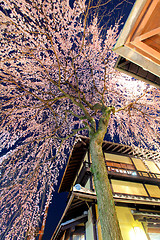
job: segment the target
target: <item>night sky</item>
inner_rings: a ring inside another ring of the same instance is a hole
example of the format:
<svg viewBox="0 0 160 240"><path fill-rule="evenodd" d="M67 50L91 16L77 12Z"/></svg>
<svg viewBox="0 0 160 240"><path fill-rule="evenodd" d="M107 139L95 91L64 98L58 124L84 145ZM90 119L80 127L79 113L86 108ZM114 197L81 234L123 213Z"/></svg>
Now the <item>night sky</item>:
<svg viewBox="0 0 160 240"><path fill-rule="evenodd" d="M55 187L55 194L54 192L52 203L49 208L47 220L44 234L43 239L43 240L47 240L51 239L51 237L62 215L66 205L67 197L68 194L66 193L62 193L58 194L57 192L59 187L59 185ZM112 15L112 20L117 19L121 16L123 16L123 18L122 20L124 24L130 12L132 7L135 2L135 0L124 0L122 5L114 12L114 15ZM113 7L113 3L115 7L115 5L118 3L123 1L121 0L112 0L112 4L109 6ZM60 184L62 178L65 167L64 168L64 169L60 171L60 174L58 179ZM70 3L73 4L73 0L71 0Z"/></svg>

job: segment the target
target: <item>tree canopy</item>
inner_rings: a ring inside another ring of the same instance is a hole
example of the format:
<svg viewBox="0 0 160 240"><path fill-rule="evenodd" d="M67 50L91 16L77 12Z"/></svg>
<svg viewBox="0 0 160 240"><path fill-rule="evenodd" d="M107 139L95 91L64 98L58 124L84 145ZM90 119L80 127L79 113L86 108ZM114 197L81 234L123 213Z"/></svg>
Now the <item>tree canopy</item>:
<svg viewBox="0 0 160 240"><path fill-rule="evenodd" d="M6 0L1 2L0 25L0 86L1 90L0 117L1 131L0 135L1 151L1 180L2 230L4 239L25 239L28 235L34 240L34 235L39 225L39 220L51 200L54 189L54 184L57 184L57 180L59 168L63 166L73 143L74 136L78 133L87 135L92 130L96 131L99 122L105 110L109 108L111 112L107 133L112 140L116 135L119 142L157 149L159 148L159 134L160 90L116 71L114 67L117 56L112 50L118 36L119 21L107 29L104 19L105 15L98 14L102 7L106 7L109 1L97 1L96 4L91 0L86 5L84 0L76 0L72 7L68 0L12 0Z"/></svg>

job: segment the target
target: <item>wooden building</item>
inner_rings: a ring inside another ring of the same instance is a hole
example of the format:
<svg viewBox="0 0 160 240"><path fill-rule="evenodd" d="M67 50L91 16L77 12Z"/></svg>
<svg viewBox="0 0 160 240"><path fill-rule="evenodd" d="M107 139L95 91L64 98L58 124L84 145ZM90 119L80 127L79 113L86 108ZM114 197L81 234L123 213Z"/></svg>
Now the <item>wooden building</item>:
<svg viewBox="0 0 160 240"><path fill-rule="evenodd" d="M145 151L137 148L135 149L129 146L113 143L105 141L102 148L104 153L104 159L113 193L117 214L123 238L123 240L160 240L160 153ZM51 240L101 240L101 229L98 215L96 194L94 188L94 182L91 170L91 161L88 149L89 145L89 138L80 136L74 145L59 188L59 192L69 191L67 205L54 233Z"/></svg>
<svg viewBox="0 0 160 240"><path fill-rule="evenodd" d="M132 10L121 33L119 38L113 50L120 55L117 61L116 66L117 69L130 75L136 78L143 80L156 86L160 87L160 0L136 0L136 1Z"/></svg>

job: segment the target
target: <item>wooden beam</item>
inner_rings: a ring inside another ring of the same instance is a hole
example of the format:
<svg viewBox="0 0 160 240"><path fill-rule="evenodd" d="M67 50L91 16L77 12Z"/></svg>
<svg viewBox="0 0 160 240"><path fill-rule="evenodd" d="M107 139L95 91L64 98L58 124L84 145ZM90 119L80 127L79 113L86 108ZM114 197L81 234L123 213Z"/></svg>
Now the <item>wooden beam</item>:
<svg viewBox="0 0 160 240"><path fill-rule="evenodd" d="M160 53L152 48L148 45L147 44L140 41L133 41L130 43L143 51L147 53L154 58L156 58L159 62L160 58ZM145 53L144 56L146 55Z"/></svg>
<svg viewBox="0 0 160 240"><path fill-rule="evenodd" d="M134 40L134 42L138 42L153 36L157 34L160 34L160 27L157 28L152 30L141 35L136 37Z"/></svg>

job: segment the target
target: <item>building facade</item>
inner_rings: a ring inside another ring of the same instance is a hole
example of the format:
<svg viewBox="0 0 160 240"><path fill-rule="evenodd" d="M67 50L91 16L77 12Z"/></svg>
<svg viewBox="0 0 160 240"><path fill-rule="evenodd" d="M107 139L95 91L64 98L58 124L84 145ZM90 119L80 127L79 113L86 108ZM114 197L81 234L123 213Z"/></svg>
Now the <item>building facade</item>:
<svg viewBox="0 0 160 240"><path fill-rule="evenodd" d="M144 151L140 149L134 149L129 146L104 141L102 148L112 190L123 240L160 240L160 158L160 154L153 152ZM100 223L98 215L96 194L94 188L94 181L91 169L91 161L88 149L89 147L89 138L81 137L76 141L71 154L60 185L59 192L68 191L68 201L66 207L58 225L52 237L55 240L102 240Z"/></svg>

